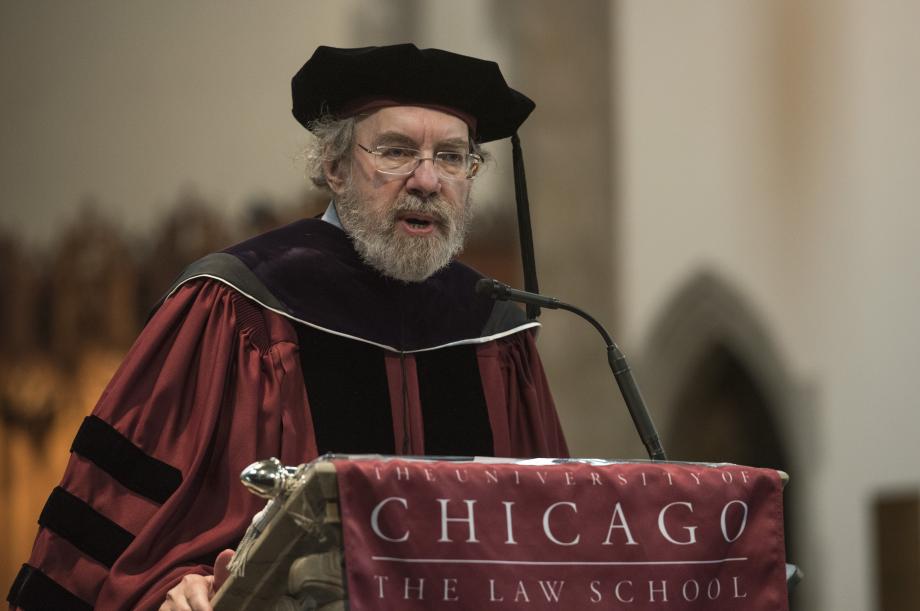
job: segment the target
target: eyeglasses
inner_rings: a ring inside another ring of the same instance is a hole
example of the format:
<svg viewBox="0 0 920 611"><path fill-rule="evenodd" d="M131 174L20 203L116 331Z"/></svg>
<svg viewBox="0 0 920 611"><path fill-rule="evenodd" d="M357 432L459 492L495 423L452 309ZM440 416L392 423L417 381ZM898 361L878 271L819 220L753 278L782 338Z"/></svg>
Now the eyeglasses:
<svg viewBox="0 0 920 611"><path fill-rule="evenodd" d="M381 173L395 175L408 175L413 173L424 160L431 160L440 177L449 180L471 179L475 177L483 161L482 157L473 153L446 151L436 152L433 157L422 157L419 150L405 147L382 145L369 149L358 143L358 147L373 156L376 170Z"/></svg>

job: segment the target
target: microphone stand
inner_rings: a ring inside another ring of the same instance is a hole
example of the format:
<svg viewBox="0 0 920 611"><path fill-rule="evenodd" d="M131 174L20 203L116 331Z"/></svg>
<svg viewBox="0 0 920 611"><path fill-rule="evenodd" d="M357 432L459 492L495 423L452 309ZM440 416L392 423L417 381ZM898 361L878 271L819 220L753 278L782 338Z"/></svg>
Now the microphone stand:
<svg viewBox="0 0 920 611"><path fill-rule="evenodd" d="M660 441L659 436L625 357L623 353L600 323L588 313L572 305L562 302L557 299L514 289L494 279L485 278L479 280L476 285L476 293L487 295L496 300L505 300L534 305L542 308L567 310L588 321L601 335L606 343L608 362L640 438L651 460L656 461L666 461L667 457Z"/></svg>

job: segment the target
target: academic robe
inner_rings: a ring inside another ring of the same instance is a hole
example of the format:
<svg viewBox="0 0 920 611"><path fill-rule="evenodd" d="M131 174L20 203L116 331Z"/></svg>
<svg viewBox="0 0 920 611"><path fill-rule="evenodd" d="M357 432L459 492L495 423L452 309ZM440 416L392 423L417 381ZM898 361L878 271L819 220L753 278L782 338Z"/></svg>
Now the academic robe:
<svg viewBox="0 0 920 611"><path fill-rule="evenodd" d="M265 503L238 483L241 470L254 461L273 456L293 466L327 452L430 455L567 456L567 450L533 337L534 326L516 307L473 294L478 273L455 262L423 283L407 284L384 277L361 262L344 231L330 224L313 219L300 221L205 258L190 267L159 306L75 438L66 472L44 507L33 552L11 588L8 601L21 609L155 609L185 573L211 574L216 553L236 546L251 518Z"/></svg>

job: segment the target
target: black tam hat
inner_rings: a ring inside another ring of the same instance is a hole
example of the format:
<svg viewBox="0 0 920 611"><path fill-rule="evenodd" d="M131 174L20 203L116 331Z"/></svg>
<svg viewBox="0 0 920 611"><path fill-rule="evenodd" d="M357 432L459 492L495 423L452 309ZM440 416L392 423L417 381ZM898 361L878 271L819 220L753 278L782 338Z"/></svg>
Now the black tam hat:
<svg viewBox="0 0 920 611"><path fill-rule="evenodd" d="M436 49L418 49L412 44L346 49L320 46L292 79L293 115L308 130L316 119L326 115L345 118L369 109L395 105L416 105L432 107L457 115L469 125L477 142L486 142L511 137L520 240L526 291L538 292L531 227L522 152L516 131L536 106L532 100L507 85L497 63ZM535 318L539 313L539 309L528 305L528 317Z"/></svg>

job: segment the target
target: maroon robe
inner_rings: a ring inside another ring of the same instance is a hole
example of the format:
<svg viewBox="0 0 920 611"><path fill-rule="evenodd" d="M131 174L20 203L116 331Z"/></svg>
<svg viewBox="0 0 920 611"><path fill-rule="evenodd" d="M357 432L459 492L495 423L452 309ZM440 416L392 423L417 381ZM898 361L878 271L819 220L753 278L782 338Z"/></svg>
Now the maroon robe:
<svg viewBox="0 0 920 611"><path fill-rule="evenodd" d="M435 276L432 294L384 279L355 260L348 241L338 229L304 221L227 251L254 274L247 279L195 266L156 311L76 437L62 483L52 492L39 520L41 526L31 556L14 583L8 601L22 609L156 609L185 573L211 574L216 553L235 546L263 500L246 491L237 479L242 469L254 461L276 455L284 464L300 464L326 451L425 454L487 454L519 457L568 455L532 333L533 323L507 320L482 303L452 307L454 285L465 286L479 276L455 263ZM289 281L292 270L329 269L328 251L352 273L351 280L326 285L320 277L304 296L278 290L278 280ZM368 328L350 327L336 304L345 297L353 311L356 295L335 294L351 281L366 291L368 312L351 312L374 318ZM409 321L450 320L448 331L412 333L404 318L408 302L416 306L420 300L430 306L410 311ZM325 244L318 262L298 255L279 267L273 263L302 248L306 233L314 234L309 243ZM487 328L489 335L470 334L469 329ZM387 321L387 316L399 310L400 321ZM330 313L315 304L326 299ZM402 328L394 336L390 323Z"/></svg>

